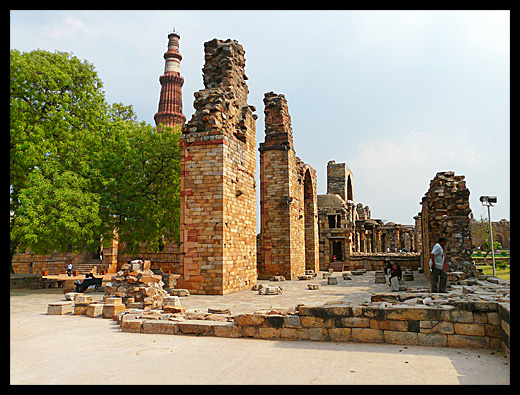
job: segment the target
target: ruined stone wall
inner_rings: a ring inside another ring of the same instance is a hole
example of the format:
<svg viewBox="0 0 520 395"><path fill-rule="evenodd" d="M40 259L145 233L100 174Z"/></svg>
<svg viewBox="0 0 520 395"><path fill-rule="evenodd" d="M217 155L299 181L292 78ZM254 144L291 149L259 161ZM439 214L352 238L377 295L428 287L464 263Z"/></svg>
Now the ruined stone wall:
<svg viewBox="0 0 520 395"><path fill-rule="evenodd" d="M282 275L289 280L305 273L306 267L314 270L318 270L318 241L317 218L316 171L296 157L293 145L293 136L287 102L284 95L269 92L264 95L265 115L265 142L260 144L260 173L261 191L260 195L261 225L259 268L259 278L268 278L275 275Z"/></svg>
<svg viewBox="0 0 520 395"><path fill-rule="evenodd" d="M501 245L503 249L510 249L510 221L504 219L499 220L501 221L491 221L494 241L498 241ZM475 247L481 247L483 242L489 241L489 226L488 222L477 222L476 220L472 219L470 223L470 227L472 235L472 242Z"/></svg>
<svg viewBox="0 0 520 395"><path fill-rule="evenodd" d="M122 332L158 334L212 336L234 338L251 338L277 340L381 343L435 347L444 347L490 349L504 349L510 356L510 304L484 301L454 302L455 306L410 306L402 305L393 307L337 305L315 306L299 305L293 314L265 312L240 314L233 317L233 322L200 320L173 321L162 319L149 319L130 313L122 316L120 323Z"/></svg>
<svg viewBox="0 0 520 395"><path fill-rule="evenodd" d="M447 262L451 262L450 271L460 271L465 272L467 276L475 277L476 269L471 256L472 245L470 227L470 214L469 197L470 193L463 176L455 176L451 170L446 172L438 172L435 177L431 180L429 189L422 199L421 223L422 249L422 262L426 275L429 276L429 255L438 238L442 236L447 238L447 244L445 248L447 257Z"/></svg>
<svg viewBox="0 0 520 395"><path fill-rule="evenodd" d="M355 202L353 187L353 174L345 163L335 163L335 161L329 161L327 164L327 194L339 194L346 203L349 200Z"/></svg>
<svg viewBox="0 0 520 395"><path fill-rule="evenodd" d="M195 294L225 294L251 288L256 282L256 195L255 191L256 151L255 108L247 104L248 89L246 83L244 50L237 41L229 39L225 41L214 39L204 44L205 62L203 73L205 88L195 93L194 107L196 111L185 127L181 136L181 247L179 287L188 289Z"/></svg>

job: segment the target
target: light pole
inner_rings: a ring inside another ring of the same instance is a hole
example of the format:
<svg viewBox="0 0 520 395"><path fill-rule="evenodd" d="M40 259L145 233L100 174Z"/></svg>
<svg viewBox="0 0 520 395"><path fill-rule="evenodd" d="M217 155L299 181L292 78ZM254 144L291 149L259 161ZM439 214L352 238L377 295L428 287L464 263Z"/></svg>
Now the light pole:
<svg viewBox="0 0 520 395"><path fill-rule="evenodd" d="M488 220L490 232L490 240L492 256L493 276L496 277L495 266L494 248L493 241L492 225L491 224L490 209L493 205L493 203L497 204L497 197L495 196L480 196L479 200L480 200L483 206L487 206L488 212Z"/></svg>

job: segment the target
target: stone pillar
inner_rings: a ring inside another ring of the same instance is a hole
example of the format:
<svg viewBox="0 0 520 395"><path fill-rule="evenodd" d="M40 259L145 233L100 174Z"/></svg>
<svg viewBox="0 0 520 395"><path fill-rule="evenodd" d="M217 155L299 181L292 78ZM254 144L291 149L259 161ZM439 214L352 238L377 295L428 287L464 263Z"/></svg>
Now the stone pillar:
<svg viewBox="0 0 520 395"><path fill-rule="evenodd" d="M195 294L225 294L251 288L256 282L256 194L255 190L256 152L255 108L247 104L248 89L246 83L244 50L237 41L229 39L225 41L214 39L204 44L205 62L203 73L205 88L195 93L195 113L184 129L180 139L181 151L181 219L180 223L181 243L180 269L182 276L178 282L178 288L186 288Z"/></svg>
<svg viewBox="0 0 520 395"><path fill-rule="evenodd" d="M421 200L422 209L420 217L421 229L420 233L422 241L422 262L426 274L429 275L428 265L429 254L440 236L447 238L446 250L447 261L451 262L450 271L463 271L470 277L475 276L476 269L471 256L472 245L470 227L470 218L471 210L469 204L469 197L470 193L463 176L455 176L454 171L438 172L435 177L431 180L429 189Z"/></svg>
<svg viewBox="0 0 520 395"><path fill-rule="evenodd" d="M264 96L265 132L265 142L260 144L260 203L261 215L262 251L264 259L259 275L260 278L268 278L275 275L281 275L288 279L292 279L305 273L305 234L304 209L300 210L303 203L302 185L298 181L297 160L293 146L293 136L287 102L284 95L267 92Z"/></svg>

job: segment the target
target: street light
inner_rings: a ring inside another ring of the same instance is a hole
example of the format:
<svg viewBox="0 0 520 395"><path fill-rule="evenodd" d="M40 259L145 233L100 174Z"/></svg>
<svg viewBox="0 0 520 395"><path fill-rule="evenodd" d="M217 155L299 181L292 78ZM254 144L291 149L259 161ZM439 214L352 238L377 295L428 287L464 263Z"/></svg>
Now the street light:
<svg viewBox="0 0 520 395"><path fill-rule="evenodd" d="M495 265L494 249L493 240L493 236L491 222L490 211L490 207L497 203L497 197L495 196L480 196L479 200L480 200L483 206L487 206L488 210L488 218L490 233L490 240L492 256L493 274L496 278Z"/></svg>

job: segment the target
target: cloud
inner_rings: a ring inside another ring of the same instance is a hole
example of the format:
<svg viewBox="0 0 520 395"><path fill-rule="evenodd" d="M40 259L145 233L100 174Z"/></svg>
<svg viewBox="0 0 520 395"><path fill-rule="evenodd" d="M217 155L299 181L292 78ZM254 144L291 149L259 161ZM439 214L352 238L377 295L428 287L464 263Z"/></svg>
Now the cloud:
<svg viewBox="0 0 520 395"><path fill-rule="evenodd" d="M348 165L354 171L354 184L356 201L370 206L374 218L388 217L388 213L393 213L394 218L386 218L395 222L412 223L412 218L420 209L419 201L428 188L429 182L439 171L453 171L457 174L466 174L471 171L478 171L482 162L482 154L470 142L464 135L447 136L437 133L433 134L411 131L400 139L377 138L358 144L358 155L349 161Z"/></svg>
<svg viewBox="0 0 520 395"><path fill-rule="evenodd" d="M47 36L53 38L69 38L78 34L79 33L85 34L89 36L93 34L93 29L89 29L79 18L68 15L64 20L60 21L58 25L46 26L42 29L42 35Z"/></svg>

